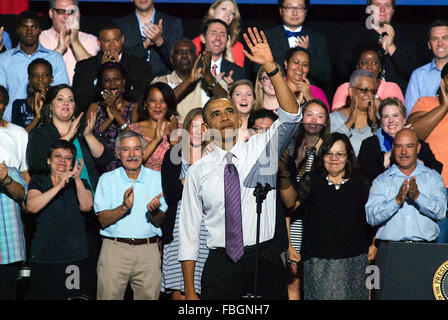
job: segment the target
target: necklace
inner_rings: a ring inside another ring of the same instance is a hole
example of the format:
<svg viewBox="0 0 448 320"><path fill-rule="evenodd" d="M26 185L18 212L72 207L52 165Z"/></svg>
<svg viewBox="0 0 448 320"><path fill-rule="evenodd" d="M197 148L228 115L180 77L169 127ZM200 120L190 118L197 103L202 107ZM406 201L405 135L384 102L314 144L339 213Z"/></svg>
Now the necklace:
<svg viewBox="0 0 448 320"><path fill-rule="evenodd" d="M326 176L326 179L328 183L329 186L334 185L335 189L338 190L340 189L341 185L345 184L348 180L349 179L342 179L341 183L336 183L330 180L328 176Z"/></svg>

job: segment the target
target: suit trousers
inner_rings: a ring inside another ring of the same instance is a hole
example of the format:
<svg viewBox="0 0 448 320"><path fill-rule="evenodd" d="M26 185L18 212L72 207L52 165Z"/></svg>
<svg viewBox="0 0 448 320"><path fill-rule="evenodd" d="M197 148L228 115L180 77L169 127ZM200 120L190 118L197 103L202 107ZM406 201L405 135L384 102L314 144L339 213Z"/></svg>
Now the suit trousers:
<svg viewBox="0 0 448 320"><path fill-rule="evenodd" d="M103 239L102 246L98 262L97 275L98 273L97 294L97 300L123 300L128 283L133 291L134 300L158 300L160 294L161 280L161 259L157 242L139 245L132 245L115 241L110 239Z"/></svg>
<svg viewBox="0 0 448 320"><path fill-rule="evenodd" d="M226 299L238 300L243 298L249 294L254 295L255 277L255 267L256 255L255 246L244 247L244 256L235 264L226 254L224 248L212 249L205 263L202 275L201 284L201 299L207 300ZM258 245L258 259L257 296L261 296L261 299L268 300L287 300L286 270L277 248L271 239Z"/></svg>

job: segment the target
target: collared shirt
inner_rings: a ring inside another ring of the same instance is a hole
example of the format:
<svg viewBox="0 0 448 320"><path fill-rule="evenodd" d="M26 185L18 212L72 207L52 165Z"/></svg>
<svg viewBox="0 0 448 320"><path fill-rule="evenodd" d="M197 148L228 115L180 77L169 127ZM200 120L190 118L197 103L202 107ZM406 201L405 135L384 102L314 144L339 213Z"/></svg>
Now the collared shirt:
<svg viewBox="0 0 448 320"><path fill-rule="evenodd" d="M202 81L197 81L194 89L183 99L178 103L176 108L179 114L179 123L183 123L184 120L187 114L191 109L200 107L201 109L210 98L207 93L202 87ZM158 82L162 82L166 83L173 89L175 88L183 82L183 79L174 71L167 75L159 77L154 78L152 83Z"/></svg>
<svg viewBox="0 0 448 320"><path fill-rule="evenodd" d="M330 126L331 124L330 133L337 132L344 134L349 138L354 150L356 156L358 156L361 146L363 140L373 135L371 127L367 125L367 126L361 129L351 128L353 129L348 129L345 123L347 121L347 117L341 112L338 111L330 113Z"/></svg>
<svg viewBox="0 0 448 320"><path fill-rule="evenodd" d="M140 18L136 11L135 13L137 18L140 31L142 37L142 41L144 41L147 37L144 31L143 30L143 24L140 19ZM151 15L150 21L153 25L155 20L155 15L156 11L154 8L153 12L152 17ZM146 59L149 63L150 59L150 51L148 48L147 53L148 51L147 59Z"/></svg>
<svg viewBox="0 0 448 320"><path fill-rule="evenodd" d="M419 98L427 96L435 96L440 85L441 79L441 70L438 69L433 58L433 60L429 63L424 65L418 68L412 72L406 91L405 96L405 103L407 116L410 114L412 109Z"/></svg>
<svg viewBox="0 0 448 320"><path fill-rule="evenodd" d="M21 216L21 208L20 204L5 194L5 187L1 185L0 188L0 265L8 264L20 261L25 261L25 249L26 249ZM8 175L16 182L22 185L26 193L27 187L26 183L17 169L12 167L8 167Z"/></svg>
<svg viewBox="0 0 448 320"><path fill-rule="evenodd" d="M221 66L223 58L222 55L220 59L219 57L219 59L215 61L211 60L210 70L212 73L213 67L215 64L216 66L216 75L218 76L221 72Z"/></svg>
<svg viewBox="0 0 448 320"><path fill-rule="evenodd" d="M294 48L298 46L297 43L297 37L290 37L287 39L290 48ZM288 27L284 26L284 29L293 32L301 32L302 30L302 26L301 26L294 30Z"/></svg>
<svg viewBox="0 0 448 320"><path fill-rule="evenodd" d="M25 129L12 123L8 123L6 127L0 127L0 163L5 161L6 165L10 167L14 167L21 172L27 171L28 167L26 159L26 153L28 141L28 134Z"/></svg>
<svg viewBox="0 0 448 320"><path fill-rule="evenodd" d="M434 170L428 168L419 162L417 162L417 166L409 177L404 174L395 164L374 180L370 190L369 197L366 207L366 214L367 222L373 226L380 226L375 237L380 240L397 241L405 240L414 241L432 241L439 235L439 228L436 222L445 219L447 204L447 194L444 183L439 173ZM415 176L417 185L420 193L418 197L415 201L407 199L401 209L395 199L405 179Z"/></svg>
<svg viewBox="0 0 448 320"><path fill-rule="evenodd" d="M114 209L123 204L123 196L126 190L133 186L134 188L134 201L130 213L126 215L121 219L106 228L100 230L100 234L107 237L132 238L140 239L147 238L162 234L161 229L148 222L146 217L147 207L151 200L162 193L161 173L142 166L138 178L134 181L128 177L123 167L118 168L112 171L103 174L99 180L95 195L94 205L94 209L97 215L101 211ZM164 212L168 209L164 197L161 196L159 209Z"/></svg>
<svg viewBox="0 0 448 320"><path fill-rule="evenodd" d="M224 171L226 163L225 156L228 153L215 144L214 151L199 160L191 166L187 173L182 196L181 212L179 223L179 260L197 260L199 245L199 236L202 217L208 232L207 247L212 249L225 247L225 210L224 187ZM255 187L255 182L259 182L263 185L268 181L271 186L275 188L278 154L269 147L279 147L280 151L285 150L302 117L301 110L296 114L289 114L279 108L279 117L265 133L253 136L245 143L239 140L230 151L234 155L233 162L238 171L241 189L241 205L244 247L256 244L256 200L253 194ZM263 203L260 221L260 243L272 239L275 229L276 205L276 191L270 191ZM266 150L270 150L270 156L265 154Z"/></svg>
<svg viewBox="0 0 448 320"><path fill-rule="evenodd" d="M79 31L78 38L80 42L87 52L92 56L96 55L100 49L97 41L97 37L93 35ZM53 27L49 29L41 32L39 38L39 42L46 48L53 50L58 47L59 39L59 35ZM71 85L73 80L74 72L77 61L70 45L67 49L63 56L64 60L68 74L69 79Z"/></svg>
<svg viewBox="0 0 448 320"><path fill-rule="evenodd" d="M0 85L3 85L9 92L10 99L3 116L3 119L7 121L11 121L12 103L17 99L25 99L27 96L28 77L27 68L30 62L38 58L44 58L52 64L54 81L51 85L53 86L61 84L69 84L69 79L63 58L59 53L45 48L40 44L35 52L30 55L26 54L20 47L20 42L17 47L0 54Z"/></svg>

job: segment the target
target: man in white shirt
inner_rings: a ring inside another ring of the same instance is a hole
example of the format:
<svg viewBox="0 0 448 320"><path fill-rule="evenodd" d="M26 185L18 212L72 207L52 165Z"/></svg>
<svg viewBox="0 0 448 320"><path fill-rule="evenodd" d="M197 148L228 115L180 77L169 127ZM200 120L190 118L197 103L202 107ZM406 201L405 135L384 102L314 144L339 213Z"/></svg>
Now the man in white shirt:
<svg viewBox="0 0 448 320"><path fill-rule="evenodd" d="M72 84L76 62L89 58L97 54L100 48L97 43L97 38L93 35L79 31L79 17L78 0L49 0L50 7L49 12L49 16L52 22L52 28L41 32L39 39L40 42L45 48L59 52L63 57L66 66L70 81Z"/></svg>
<svg viewBox="0 0 448 320"><path fill-rule="evenodd" d="M245 52L246 57L255 63L261 64L271 79L280 105L279 118L266 133L254 136L245 143L237 139L241 120L235 106L229 98L216 96L209 100L203 109L204 126L214 135L214 151L191 166L187 174L184 186L179 226L179 259L182 264L186 299L198 299L194 286L194 268L198 253L200 224L203 215L205 225L209 232L207 246L211 249L202 274L201 285L201 299L239 299L248 293L260 295L265 299L287 299L285 269L273 240L275 230L276 208L276 192L268 192L263 203L260 219L260 236L258 246L256 239L257 224L256 201L253 194L257 183L276 185L276 178L278 155L284 151L297 128L301 119L301 113L293 95L274 63L271 51L264 35L249 29L250 38L245 34L243 35L252 54ZM255 247L259 252L258 292L253 293L254 283ZM239 182L230 186L222 183L228 179L228 171L236 169ZM236 210L239 216L233 220L236 228L225 229L229 218ZM229 198L234 199L234 189L238 190L238 200L232 203L238 207L229 205ZM240 240L234 241L228 231L240 230L239 234L232 232ZM238 252L237 257L232 253L235 248Z"/></svg>

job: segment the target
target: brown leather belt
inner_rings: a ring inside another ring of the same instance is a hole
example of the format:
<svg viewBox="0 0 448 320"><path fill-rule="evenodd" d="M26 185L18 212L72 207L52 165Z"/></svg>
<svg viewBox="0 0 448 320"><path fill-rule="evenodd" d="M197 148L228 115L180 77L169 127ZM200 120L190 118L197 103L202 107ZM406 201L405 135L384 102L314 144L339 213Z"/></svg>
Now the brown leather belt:
<svg viewBox="0 0 448 320"><path fill-rule="evenodd" d="M107 237L103 236L104 239L107 239L119 242L126 243L130 245L141 245L151 243L156 243L158 238L159 237L155 236L150 238L139 239L129 238L119 238Z"/></svg>

